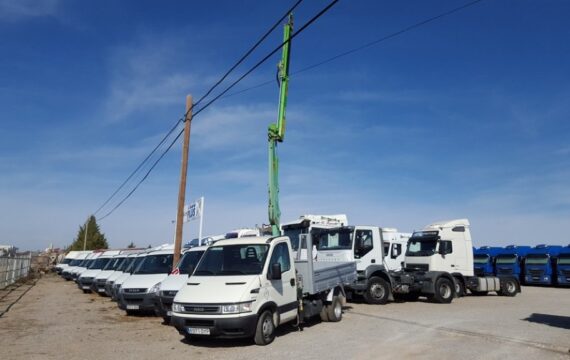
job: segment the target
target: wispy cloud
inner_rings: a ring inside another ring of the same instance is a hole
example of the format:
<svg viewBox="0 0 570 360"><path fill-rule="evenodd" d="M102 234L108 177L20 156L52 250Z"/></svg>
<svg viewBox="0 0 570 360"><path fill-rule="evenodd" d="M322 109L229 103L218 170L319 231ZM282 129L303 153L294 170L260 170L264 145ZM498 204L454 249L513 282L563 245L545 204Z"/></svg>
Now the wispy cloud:
<svg viewBox="0 0 570 360"><path fill-rule="evenodd" d="M61 0L43 0L39 1L35 0L0 0L0 19L8 21L17 21L32 18L51 16L56 16L61 6Z"/></svg>

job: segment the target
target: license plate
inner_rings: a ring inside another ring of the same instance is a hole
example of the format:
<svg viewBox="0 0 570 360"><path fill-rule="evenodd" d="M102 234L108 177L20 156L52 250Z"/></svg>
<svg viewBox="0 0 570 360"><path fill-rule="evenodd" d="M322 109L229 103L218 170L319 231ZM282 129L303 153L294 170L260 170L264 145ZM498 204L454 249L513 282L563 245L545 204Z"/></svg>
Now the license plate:
<svg viewBox="0 0 570 360"><path fill-rule="evenodd" d="M126 309L131 310L137 310L139 309L139 305L126 305Z"/></svg>
<svg viewBox="0 0 570 360"><path fill-rule="evenodd" d="M84 290L87 290L91 288L88 286L82 286L83 291Z"/></svg>
<svg viewBox="0 0 570 360"><path fill-rule="evenodd" d="M106 291L104 290L106 289L98 289L98 292L102 292L101 293Z"/></svg>
<svg viewBox="0 0 570 360"><path fill-rule="evenodd" d="M172 316L172 311L167 311L166 315L167 313L167 316Z"/></svg>
<svg viewBox="0 0 570 360"><path fill-rule="evenodd" d="M194 335L210 335L210 329L206 328L188 328L188 333Z"/></svg>

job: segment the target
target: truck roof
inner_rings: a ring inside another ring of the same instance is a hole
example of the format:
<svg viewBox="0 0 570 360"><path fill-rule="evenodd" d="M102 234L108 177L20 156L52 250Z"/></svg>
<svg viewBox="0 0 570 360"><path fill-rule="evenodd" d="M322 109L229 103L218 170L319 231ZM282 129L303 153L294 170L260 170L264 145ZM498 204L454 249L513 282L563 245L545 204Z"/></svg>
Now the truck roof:
<svg viewBox="0 0 570 360"><path fill-rule="evenodd" d="M259 244L266 244L268 239L273 238L269 236L258 236L256 237L248 237L232 239L222 240L217 241L215 244L211 245L211 247L221 246L228 245L236 245Z"/></svg>
<svg viewBox="0 0 570 360"><path fill-rule="evenodd" d="M435 222L425 227L424 230L435 230L441 228L445 228L458 226L462 226L469 227L470 225L469 220L465 218L461 219L449 220Z"/></svg>

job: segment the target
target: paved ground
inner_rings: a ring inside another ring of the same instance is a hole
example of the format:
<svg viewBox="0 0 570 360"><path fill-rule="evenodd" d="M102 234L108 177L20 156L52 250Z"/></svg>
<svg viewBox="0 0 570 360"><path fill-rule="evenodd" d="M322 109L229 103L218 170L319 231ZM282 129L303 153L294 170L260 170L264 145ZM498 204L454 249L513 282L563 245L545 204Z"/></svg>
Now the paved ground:
<svg viewBox="0 0 570 360"><path fill-rule="evenodd" d="M298 358L307 359L368 359L395 356L400 358L453 359L502 359L509 358L530 359L570 359L570 289L525 287L522 294L514 298L493 296L460 298L448 305L433 304L421 301L410 303L394 303L383 306L350 303L340 323L321 323L316 321L300 331L286 325L279 333L274 343L266 347L254 346L250 341L229 341L203 340L187 344L173 328L161 324L162 320L155 317L129 317L117 309L115 304L108 299L94 294L84 294L73 284L53 275L44 277L21 298L0 320L0 346L2 359L156 359L174 358L223 359L261 358L282 359Z"/></svg>

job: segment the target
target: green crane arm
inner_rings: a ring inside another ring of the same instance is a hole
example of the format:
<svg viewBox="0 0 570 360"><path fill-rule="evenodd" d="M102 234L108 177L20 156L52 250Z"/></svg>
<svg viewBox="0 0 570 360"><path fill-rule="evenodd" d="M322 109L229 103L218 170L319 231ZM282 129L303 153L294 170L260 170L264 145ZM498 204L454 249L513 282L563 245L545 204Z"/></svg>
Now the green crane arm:
<svg viewBox="0 0 570 360"><path fill-rule="evenodd" d="M279 204L279 184L278 180L279 168L279 161L276 150L278 142L283 142L284 138L286 122L285 114L286 110L288 90L291 36L293 29L293 17L290 13L288 22L284 25L284 40L285 44L282 49L282 58L279 64L279 75L280 85L278 114L277 123L270 124L268 130L269 152L269 203L268 208L269 222L274 236L280 235L280 216L281 214Z"/></svg>

